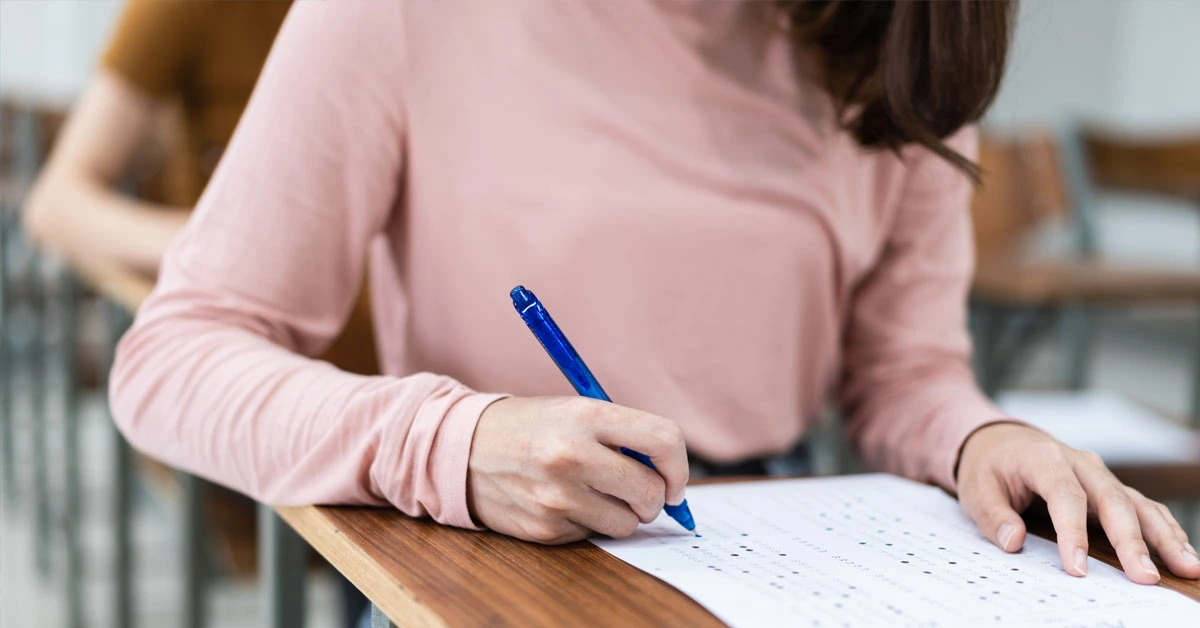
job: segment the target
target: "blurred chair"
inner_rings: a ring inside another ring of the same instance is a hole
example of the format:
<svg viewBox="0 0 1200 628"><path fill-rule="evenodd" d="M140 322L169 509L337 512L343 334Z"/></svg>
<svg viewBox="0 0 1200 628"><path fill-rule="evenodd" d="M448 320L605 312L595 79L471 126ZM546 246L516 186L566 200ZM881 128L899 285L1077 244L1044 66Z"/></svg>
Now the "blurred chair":
<svg viewBox="0 0 1200 628"><path fill-rule="evenodd" d="M1169 137L1146 137L1094 128L1078 134L1077 146L1082 158L1079 186L1089 189L1131 192L1185 201L1200 212L1200 130L1184 136L1175 135ZM1200 346L1198 346L1194 366L1191 403L1191 417L1194 425L1200 428Z"/></svg>
<svg viewBox="0 0 1200 628"><path fill-rule="evenodd" d="M1087 130L1077 130L1057 136L1041 131L1004 139L984 136L979 153L984 178L972 205L978 258L971 299L977 370L982 388L994 397L1036 338L1062 323L1071 342L1066 387L1077 392L1086 387L1092 313L1096 311L1185 304L1200 305L1200 269L1184 269L1105 261L1098 255L1092 211L1094 195L1100 191L1135 191L1200 203L1200 136L1193 141L1149 142ZM1200 438L1194 430L1179 430L1179 423L1152 411L1137 411L1100 391L1079 394L1003 395L1001 407L1025 402L1028 411L1011 410L1024 418L1040 407L1046 423L1033 421L1052 433L1082 426L1090 442L1109 442L1117 450L1132 451L1128 440L1137 435L1175 433L1180 444L1172 458L1155 449L1134 459L1109 460L1110 468L1127 484L1155 498L1193 500L1200 496ZM1071 250L1064 254L1041 254L1030 245L1042 231L1067 228L1072 236ZM1193 422L1200 416L1200 350L1198 346L1193 393ZM1184 519L1195 519L1195 509L1187 510Z"/></svg>
<svg viewBox="0 0 1200 628"><path fill-rule="evenodd" d="M1155 143L1122 139L1088 130L1076 130L1057 137L1047 132L1035 132L1011 138L983 137L979 159L984 170L983 183L973 203L978 259L971 299L975 317L976 357L982 388L994 395L1036 337L1055 323L1064 323L1071 340L1066 387L1077 390L1086 387L1091 333L1090 313L1099 309L1121 309L1183 304L1200 306L1200 269L1183 269L1104 261L1098 254L1092 210L1094 194L1100 190L1132 190L1200 202L1200 136L1190 142ZM1040 256L1031 251L1030 242L1040 230L1068 225L1073 233L1073 251L1066 255ZM1200 416L1200 386L1193 384L1193 418ZM1200 351L1196 371L1200 375Z"/></svg>
<svg viewBox="0 0 1200 628"><path fill-rule="evenodd" d="M75 400L75 284L61 267L43 260L21 235L19 207L66 116L64 109L11 101L0 102L0 393L4 394L0 420L5 498L10 505L16 504L18 466L15 443L17 434L14 378L21 372L30 407L28 418L29 457L25 460L33 479L27 496L32 503L35 554L39 576L50 573L52 546L61 550L64 560L62 566L69 625L83 625L81 577L82 569L78 509L80 494L79 446ZM54 460L47 440L52 415L60 417L61 448ZM61 468L61 492L54 491L50 481L50 467ZM51 534L60 532L62 542L51 544ZM50 501L54 495L61 496L55 509ZM48 378L48 366L57 372L57 377Z"/></svg>

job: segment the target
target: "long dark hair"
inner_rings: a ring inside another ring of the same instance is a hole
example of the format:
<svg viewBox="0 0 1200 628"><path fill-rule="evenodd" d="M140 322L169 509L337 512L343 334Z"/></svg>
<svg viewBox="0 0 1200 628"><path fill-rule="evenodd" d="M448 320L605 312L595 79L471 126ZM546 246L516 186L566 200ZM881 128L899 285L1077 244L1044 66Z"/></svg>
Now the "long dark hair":
<svg viewBox="0 0 1200 628"><path fill-rule="evenodd" d="M921 144L978 181L979 167L944 143L946 138L965 125L979 120L993 101L1003 76L1016 0L906 0L884 1L801 0L777 2L786 25L802 48L816 53L826 86L837 105L842 125L863 146L896 150L909 143Z"/></svg>

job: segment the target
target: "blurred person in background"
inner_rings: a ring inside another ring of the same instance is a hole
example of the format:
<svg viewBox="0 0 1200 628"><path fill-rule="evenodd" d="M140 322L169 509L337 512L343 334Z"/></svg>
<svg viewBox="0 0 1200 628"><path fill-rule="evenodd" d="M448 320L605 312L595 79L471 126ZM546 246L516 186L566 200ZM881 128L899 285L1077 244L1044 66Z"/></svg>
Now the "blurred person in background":
<svg viewBox="0 0 1200 628"><path fill-rule="evenodd" d="M1103 524L1131 581L1157 583L1152 550L1179 576L1200 577L1200 561L1167 509L1122 485L1100 461L1002 413L977 389L970 367L965 305L973 258L969 210L979 121L1003 77L1012 17L1009 2L521 2L453 4L394 1L362 3L300 3L289 17L245 117L192 222L167 255L160 285L119 347L113 382L114 415L131 442L150 454L274 504L384 504L449 525L492 530L534 542L559 543L601 534L622 538L684 496L690 465L744 469L797 447L829 393L839 399L852 438L867 464L954 492L985 535L1005 551L1019 551L1027 534L1020 513L1040 495L1048 504L1066 573L1085 576L1089 512ZM512 310L507 291L520 282L542 294L608 391L626 406L553 395L570 389ZM350 311L368 249L384 377L360 377L315 360ZM658 474L617 452L619 445L650 455Z"/></svg>
<svg viewBox="0 0 1200 628"><path fill-rule="evenodd" d="M291 1L131 0L126 5L90 84L78 99L24 210L26 230L42 245L62 256L83 275L117 269L152 277L157 275L166 247L182 229L229 142ZM253 562L254 504L234 492L219 488L208 493L209 517L233 567L243 571ZM342 337L322 356L348 371L370 375L378 370L365 295L362 291ZM166 152L162 169L150 184L142 186L140 168L154 152ZM143 196L125 192L134 183Z"/></svg>

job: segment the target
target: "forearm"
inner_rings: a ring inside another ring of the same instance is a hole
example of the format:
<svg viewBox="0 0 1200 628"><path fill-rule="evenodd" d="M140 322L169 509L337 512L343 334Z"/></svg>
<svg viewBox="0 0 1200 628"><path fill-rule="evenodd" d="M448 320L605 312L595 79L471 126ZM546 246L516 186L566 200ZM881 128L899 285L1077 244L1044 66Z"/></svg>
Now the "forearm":
<svg viewBox="0 0 1200 628"><path fill-rule="evenodd" d="M137 324L120 344L113 374L111 394L115 420L132 445L171 465L211 479L271 504L391 504L414 516L428 515L451 525L471 526L466 507L465 472L474 426L482 409L498 396L477 394L450 378L423 373L407 377L366 377L341 372L329 364L298 355L268 338L269 328L257 328L254 317L236 323L226 313L171 289L149 300Z"/></svg>
<svg viewBox="0 0 1200 628"><path fill-rule="evenodd" d="M78 267L95 266L128 268L145 275L156 275L165 248L185 223L189 209L145 202L125 195L98 181L93 181L81 176L69 176L62 173L47 172L30 197L25 210L25 223L28 231L41 245L58 253Z"/></svg>

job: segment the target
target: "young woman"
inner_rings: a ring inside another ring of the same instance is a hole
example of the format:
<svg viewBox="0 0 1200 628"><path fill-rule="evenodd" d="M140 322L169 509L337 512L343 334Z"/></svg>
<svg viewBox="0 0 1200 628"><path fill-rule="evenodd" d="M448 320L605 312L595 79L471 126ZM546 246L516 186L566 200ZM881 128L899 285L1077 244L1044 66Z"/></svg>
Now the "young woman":
<svg viewBox="0 0 1200 628"><path fill-rule="evenodd" d="M684 496L689 456L720 465L792 449L830 392L839 399L855 442L870 465L953 490L987 536L1008 552L1020 549L1026 532L1018 514L1038 494L1048 502L1067 572L1084 576L1089 512L1099 517L1132 581L1157 583L1152 550L1179 576L1200 577L1200 561L1167 510L1122 485L1099 460L1003 415L976 390L969 366L964 303L972 265L969 218L976 122L990 102L1002 74L1012 8L1004 2L776 3L524 0L501 3L300 3L288 18L246 115L192 222L168 254L159 286L120 348L113 389L117 419L131 441L154 456L272 503L385 504L450 525L486 528L536 542L559 543L598 533L621 537ZM620 406L567 396L569 387L511 309L507 291L521 282L541 295ZM313 359L337 332L349 310L369 247L376 330L386 377L355 377ZM613 450L624 445L652 456L658 474Z"/></svg>

